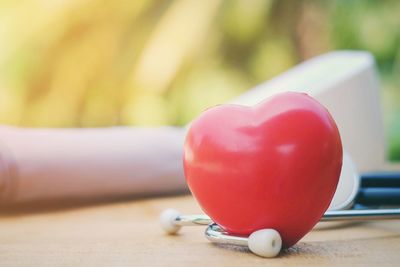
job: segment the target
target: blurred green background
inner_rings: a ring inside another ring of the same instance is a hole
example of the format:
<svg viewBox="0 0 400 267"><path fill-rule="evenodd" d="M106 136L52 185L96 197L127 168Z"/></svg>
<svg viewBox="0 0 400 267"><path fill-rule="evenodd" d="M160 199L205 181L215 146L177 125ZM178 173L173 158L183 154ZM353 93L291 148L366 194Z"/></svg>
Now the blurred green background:
<svg viewBox="0 0 400 267"><path fill-rule="evenodd" d="M0 123L23 126L64 127L90 127L120 125L183 125L192 119L205 108L228 100L257 84L273 77L301 61L328 51L339 49L358 49L371 51L376 58L382 82L382 104L391 160L400 160L400 1L355 1L338 0L334 1L224 0L183 1L79 0L2 0L0 4Z"/></svg>

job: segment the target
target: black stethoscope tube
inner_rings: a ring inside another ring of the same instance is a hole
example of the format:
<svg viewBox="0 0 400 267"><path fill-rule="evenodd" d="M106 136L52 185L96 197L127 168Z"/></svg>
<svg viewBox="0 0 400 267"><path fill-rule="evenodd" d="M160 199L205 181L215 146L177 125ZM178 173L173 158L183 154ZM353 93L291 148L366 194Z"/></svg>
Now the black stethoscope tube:
<svg viewBox="0 0 400 267"><path fill-rule="evenodd" d="M400 188L400 172L369 172L371 173L367 173L361 174L360 181L361 182L360 187L363 188L377 187L390 188Z"/></svg>
<svg viewBox="0 0 400 267"><path fill-rule="evenodd" d="M389 206L400 205L400 172L373 172L362 174L360 178L360 188L355 199L355 204L359 204L365 206L378 206L387 205Z"/></svg>

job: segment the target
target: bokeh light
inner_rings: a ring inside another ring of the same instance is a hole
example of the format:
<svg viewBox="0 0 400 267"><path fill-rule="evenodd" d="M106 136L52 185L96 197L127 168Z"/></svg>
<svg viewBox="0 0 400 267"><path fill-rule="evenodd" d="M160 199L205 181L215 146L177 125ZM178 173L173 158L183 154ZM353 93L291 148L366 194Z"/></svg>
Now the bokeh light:
<svg viewBox="0 0 400 267"><path fill-rule="evenodd" d="M340 49L352 49L367 50L373 53L377 61L382 83L382 100L391 158L400 160L400 1L332 1L226 0L182 1L74 0L25 0L17 1L3 0L0 5L0 123L23 126L58 127L90 127L120 125L148 126L159 125L184 125L207 107L226 101L257 84L273 77L301 61L328 51Z"/></svg>

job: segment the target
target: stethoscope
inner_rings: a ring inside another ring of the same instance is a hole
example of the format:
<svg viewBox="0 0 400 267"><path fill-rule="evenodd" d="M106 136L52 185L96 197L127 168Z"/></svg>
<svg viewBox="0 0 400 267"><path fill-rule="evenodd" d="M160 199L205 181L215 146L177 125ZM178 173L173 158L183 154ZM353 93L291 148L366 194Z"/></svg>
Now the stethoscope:
<svg viewBox="0 0 400 267"><path fill-rule="evenodd" d="M345 153L343 159L342 171L337 189L329 208L319 222L331 222L356 221L377 220L400 219L400 208L379 208L387 206L400 205L400 172L382 172L370 173L359 175L350 157ZM250 251L259 256L266 257L274 257L278 255L282 247L282 241L279 233L273 229L262 229L254 232L248 237L232 235L226 232L206 215L182 215L177 211L173 209L167 209L161 213L160 218L161 225L165 232L169 234L176 234L182 226L206 226L205 235L207 239L214 243L239 246L248 247ZM320 223L317 227L323 227Z"/></svg>

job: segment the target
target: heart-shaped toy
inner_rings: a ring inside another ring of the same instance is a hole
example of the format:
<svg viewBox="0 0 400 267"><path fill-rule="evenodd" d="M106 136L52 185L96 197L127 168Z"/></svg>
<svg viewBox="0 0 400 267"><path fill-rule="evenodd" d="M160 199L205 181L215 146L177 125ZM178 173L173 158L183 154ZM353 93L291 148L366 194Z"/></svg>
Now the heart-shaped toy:
<svg viewBox="0 0 400 267"><path fill-rule="evenodd" d="M209 216L228 233L239 235L248 235L257 230L268 228L276 229L281 235L284 247L291 247L313 228L327 209L335 192L340 174L342 162L342 144L336 124L327 110L315 100L306 94L288 92L276 95L253 107L247 107L236 105L221 105L207 110L192 123L185 141L184 152L184 166L187 182L191 191L204 211Z"/></svg>

